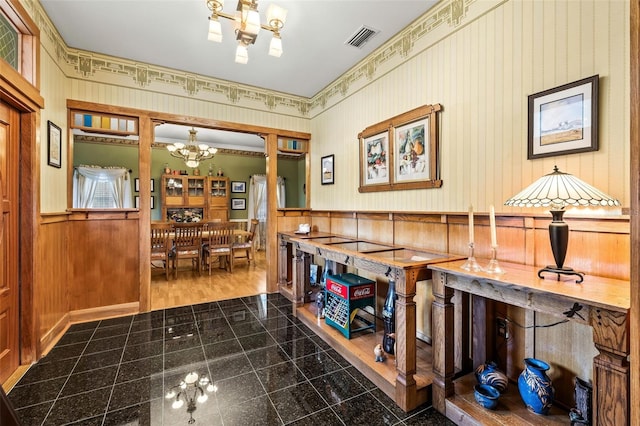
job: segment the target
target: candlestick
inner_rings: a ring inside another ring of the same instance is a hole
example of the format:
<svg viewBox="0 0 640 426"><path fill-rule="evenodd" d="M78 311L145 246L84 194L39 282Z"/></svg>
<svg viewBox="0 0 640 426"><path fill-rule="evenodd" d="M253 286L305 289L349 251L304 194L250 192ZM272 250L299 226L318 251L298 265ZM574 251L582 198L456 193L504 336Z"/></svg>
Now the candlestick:
<svg viewBox="0 0 640 426"><path fill-rule="evenodd" d="M491 259L489 263L485 269L484 269L487 273L498 274L504 274L505 272L501 267L498 262L497 257L497 244L496 246L492 246L491 251Z"/></svg>
<svg viewBox="0 0 640 426"><path fill-rule="evenodd" d="M495 210L493 205L491 205L490 208L490 223L491 243L491 247L497 247L496 225L495 218Z"/></svg>
<svg viewBox="0 0 640 426"><path fill-rule="evenodd" d="M474 243L469 243L469 256L465 263L460 268L470 271L478 272L479 271L483 271L483 269L477 262L474 256Z"/></svg>
<svg viewBox="0 0 640 426"><path fill-rule="evenodd" d="M469 204L469 214L468 212L469 220L469 244L473 244L474 242L474 223L473 206Z"/></svg>

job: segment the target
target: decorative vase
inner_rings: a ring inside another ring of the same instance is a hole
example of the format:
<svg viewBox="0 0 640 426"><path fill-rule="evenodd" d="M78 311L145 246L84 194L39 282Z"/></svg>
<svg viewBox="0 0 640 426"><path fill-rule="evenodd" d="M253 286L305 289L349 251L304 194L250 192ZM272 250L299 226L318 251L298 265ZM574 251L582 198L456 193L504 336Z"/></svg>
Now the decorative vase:
<svg viewBox="0 0 640 426"><path fill-rule="evenodd" d="M495 362L492 361L485 364L479 365L475 371L475 376L479 384L487 384L492 386L497 389L500 393L504 393L507 387L508 383L508 379L505 373L499 370Z"/></svg>
<svg viewBox="0 0 640 426"><path fill-rule="evenodd" d="M551 380L546 373L551 367L545 362L534 358L524 358L525 367L518 379L518 388L521 396L525 404L529 410L536 414L546 415L548 412L553 402L555 392Z"/></svg>

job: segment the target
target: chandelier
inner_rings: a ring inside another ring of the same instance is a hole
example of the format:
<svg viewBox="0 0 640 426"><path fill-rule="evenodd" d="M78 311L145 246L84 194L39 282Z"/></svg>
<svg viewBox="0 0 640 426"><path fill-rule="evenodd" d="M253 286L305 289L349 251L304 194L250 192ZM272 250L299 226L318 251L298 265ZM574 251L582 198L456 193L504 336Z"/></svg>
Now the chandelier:
<svg viewBox="0 0 640 426"><path fill-rule="evenodd" d="M255 43L255 41L261 28L273 33L270 44L269 55L277 57L280 57L282 53L282 43L280 35L280 31L284 25L286 19L287 11L279 6L274 4L270 4L267 10L267 24L261 24L258 9L257 0L239 0L237 6L235 15L228 14L222 11L224 4L224 0L206 0L208 8L213 12L209 18L209 25L208 40L218 42L222 42L222 32L219 17L235 21L235 27L236 39L238 43L235 60L238 63L246 64L248 61L248 46Z"/></svg>
<svg viewBox="0 0 640 426"><path fill-rule="evenodd" d="M200 162L201 161L213 158L217 151L217 149L204 144L197 144L196 137L197 132L193 127L189 132L189 139L186 144L177 142L172 144L167 144L167 149L170 153L171 156L184 160L187 167L194 168L198 167Z"/></svg>
<svg viewBox="0 0 640 426"><path fill-rule="evenodd" d="M205 375L201 377L195 372L189 372L186 376L178 385L172 387L166 394L166 399L173 399L172 408L177 409L181 408L186 402L187 406L187 411L190 416L187 424L193 424L195 420L192 413L196 410L196 402L202 404L208 400L208 396L206 392L211 393L217 391L217 386L213 385Z"/></svg>

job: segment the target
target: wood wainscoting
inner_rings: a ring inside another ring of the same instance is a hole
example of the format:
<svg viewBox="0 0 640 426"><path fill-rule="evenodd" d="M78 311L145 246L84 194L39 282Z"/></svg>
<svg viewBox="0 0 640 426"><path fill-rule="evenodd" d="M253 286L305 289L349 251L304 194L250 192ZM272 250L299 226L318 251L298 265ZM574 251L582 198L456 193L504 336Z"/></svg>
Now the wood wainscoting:
<svg viewBox="0 0 640 426"><path fill-rule="evenodd" d="M40 222L35 273L34 304L34 319L36 323L36 353L39 360L72 323L107 318L135 313L139 310L139 299L138 210L77 210L61 213L43 214Z"/></svg>

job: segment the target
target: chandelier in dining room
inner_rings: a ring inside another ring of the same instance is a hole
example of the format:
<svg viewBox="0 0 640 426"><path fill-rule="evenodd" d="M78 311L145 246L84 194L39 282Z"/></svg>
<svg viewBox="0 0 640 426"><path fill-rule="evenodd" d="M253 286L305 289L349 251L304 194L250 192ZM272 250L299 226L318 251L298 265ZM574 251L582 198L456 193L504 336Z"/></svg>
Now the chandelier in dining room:
<svg viewBox="0 0 640 426"><path fill-rule="evenodd" d="M177 142L167 145L167 149L170 153L171 156L182 159L185 163L187 167L194 168L198 167L201 161L212 159L217 152L217 149L205 144L198 144L196 138L197 131L193 128L189 130L189 137L186 143Z"/></svg>

